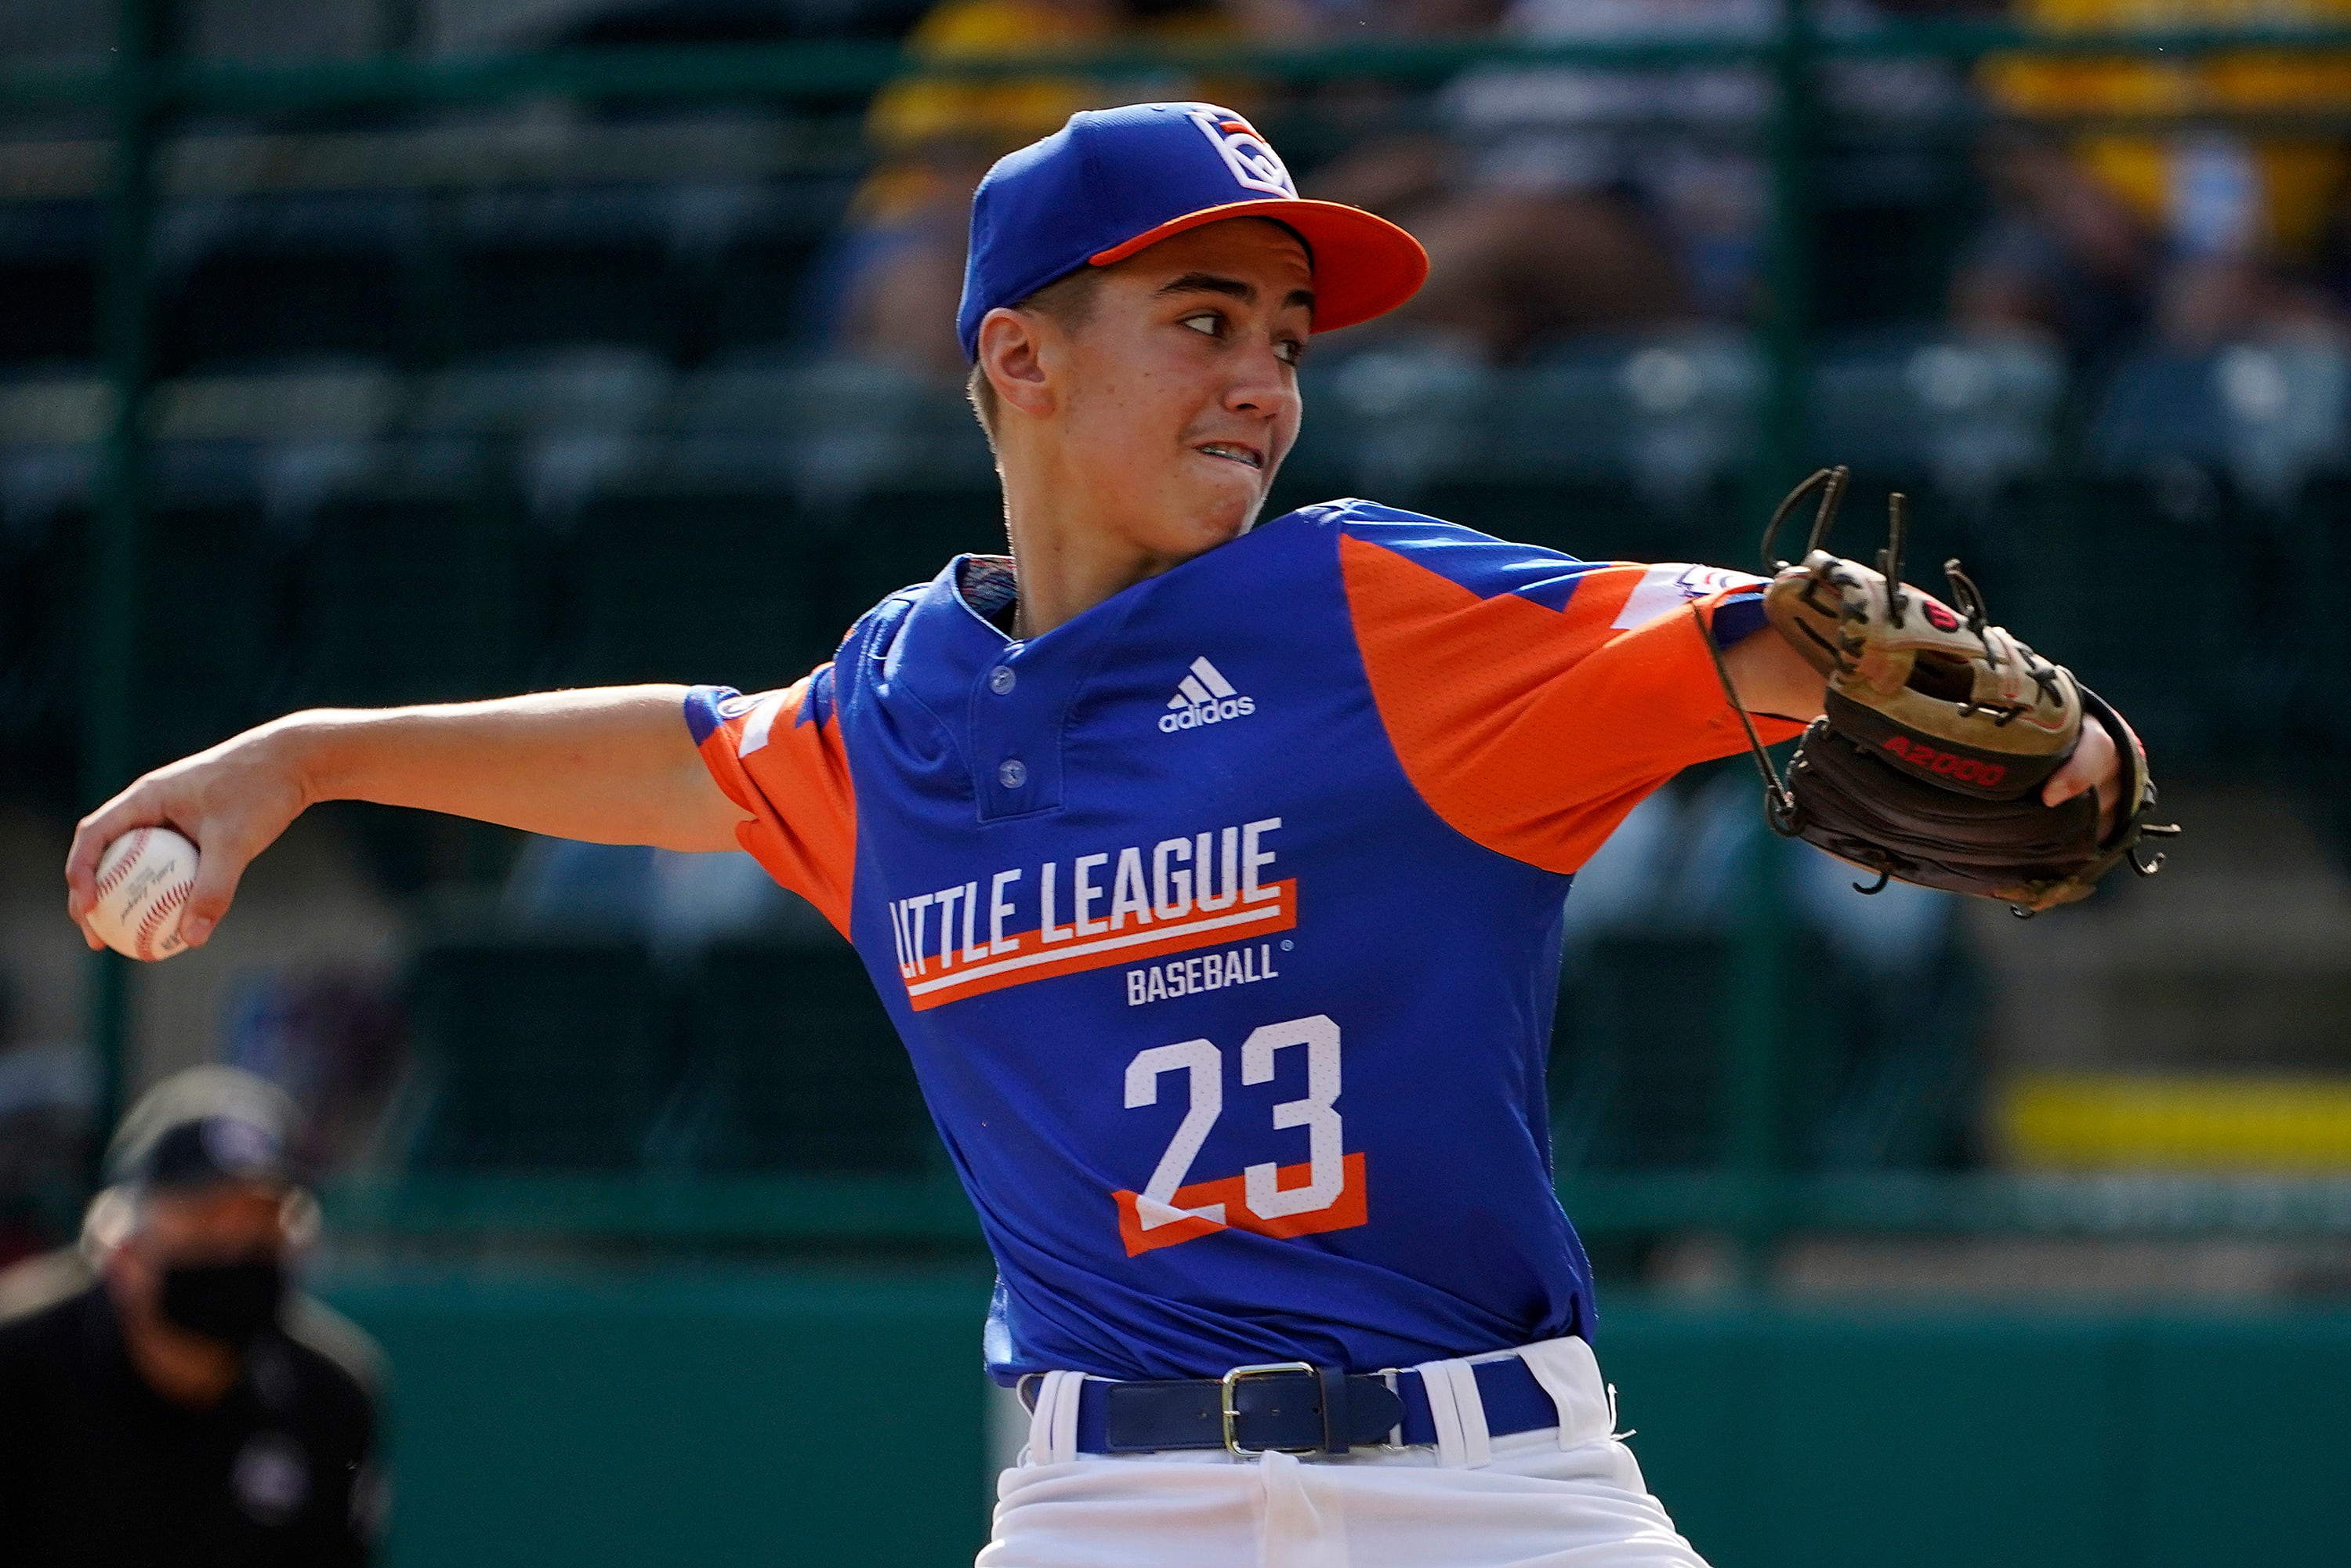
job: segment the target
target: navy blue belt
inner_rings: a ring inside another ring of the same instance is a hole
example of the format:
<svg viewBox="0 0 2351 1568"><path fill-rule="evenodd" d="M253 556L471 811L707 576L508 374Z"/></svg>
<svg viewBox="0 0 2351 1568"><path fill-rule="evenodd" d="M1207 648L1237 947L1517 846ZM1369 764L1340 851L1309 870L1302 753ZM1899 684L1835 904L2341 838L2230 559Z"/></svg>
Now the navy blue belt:
<svg viewBox="0 0 2351 1568"><path fill-rule="evenodd" d="M1340 1454L1353 1447L1394 1443L1430 1446L1438 1438L1421 1374L1406 1368L1386 1375L1351 1374L1299 1362L1237 1368L1220 1379L1130 1381L1086 1380L1081 1387L1075 1449L1094 1454L1225 1448L1241 1456L1266 1451ZM1489 1436L1501 1436L1557 1426L1557 1406L1521 1359L1512 1356L1471 1364ZM1023 1379L1020 1397L1033 1409L1035 1381Z"/></svg>

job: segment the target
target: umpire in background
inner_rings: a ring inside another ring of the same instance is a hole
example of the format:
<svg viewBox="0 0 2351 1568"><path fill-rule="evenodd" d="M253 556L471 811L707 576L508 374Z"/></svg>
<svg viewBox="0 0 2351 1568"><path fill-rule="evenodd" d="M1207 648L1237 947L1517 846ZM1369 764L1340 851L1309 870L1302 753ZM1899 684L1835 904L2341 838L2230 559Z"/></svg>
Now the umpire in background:
<svg viewBox="0 0 2351 1568"><path fill-rule="evenodd" d="M273 1085L229 1067L201 1067L163 1081L141 1100L119 1129L107 1157L110 1185L91 1205L80 1249L27 1261L0 1278L0 1568L213 1568L365 1564L370 1560L383 1494L375 1469L374 1347L358 1330L287 1287L288 1265L316 1228L316 1207L288 1164L292 1105Z"/></svg>

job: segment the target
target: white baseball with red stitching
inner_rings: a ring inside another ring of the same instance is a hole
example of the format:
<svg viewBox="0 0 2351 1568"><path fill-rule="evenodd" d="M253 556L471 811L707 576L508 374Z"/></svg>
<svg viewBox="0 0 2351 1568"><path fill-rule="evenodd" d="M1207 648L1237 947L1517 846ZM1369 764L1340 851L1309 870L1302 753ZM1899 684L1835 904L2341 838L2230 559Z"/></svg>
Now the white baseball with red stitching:
<svg viewBox="0 0 2351 1568"><path fill-rule="evenodd" d="M97 898L89 916L91 929L114 950L141 961L157 961L184 950L179 929L180 917L193 887L198 865L197 848L182 834L164 827L141 827L121 836L107 847L97 867Z"/></svg>

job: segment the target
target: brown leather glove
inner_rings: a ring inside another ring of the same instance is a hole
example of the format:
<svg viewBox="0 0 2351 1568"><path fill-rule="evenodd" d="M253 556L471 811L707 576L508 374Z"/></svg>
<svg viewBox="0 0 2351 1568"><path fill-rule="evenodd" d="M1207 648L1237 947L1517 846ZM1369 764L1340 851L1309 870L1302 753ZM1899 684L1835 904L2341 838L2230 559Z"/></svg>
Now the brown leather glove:
<svg viewBox="0 0 2351 1568"><path fill-rule="evenodd" d="M1803 560L1781 563L1763 600L1770 622L1829 681L1824 715L1807 728L1782 785L1759 744L1771 826L1879 874L1876 891L1888 879L2001 900L2023 915L2086 897L2105 873L2126 859L2140 874L2153 874L2162 857L2143 862L2135 852L2143 836L2177 834L2178 827L2147 821L2157 798L2143 756L2120 716L2068 672L1988 620L1982 597L1954 559L1945 566L1958 610L1900 581L1904 497L1892 497L1889 543L1875 569L1823 549L1847 478L1844 468L1815 473L1783 501L1764 538L1764 552L1790 510L1816 489L1822 497ZM2048 807L2039 789L2075 750L2085 712L2095 716L2114 737L2122 766L2122 796L2114 828L2102 841L2095 790Z"/></svg>

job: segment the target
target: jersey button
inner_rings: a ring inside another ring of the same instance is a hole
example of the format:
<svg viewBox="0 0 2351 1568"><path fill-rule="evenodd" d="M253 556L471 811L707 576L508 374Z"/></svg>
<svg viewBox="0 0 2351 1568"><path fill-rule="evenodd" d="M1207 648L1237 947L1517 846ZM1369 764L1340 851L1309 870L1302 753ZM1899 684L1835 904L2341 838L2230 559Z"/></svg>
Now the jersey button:
<svg viewBox="0 0 2351 1568"><path fill-rule="evenodd" d="M1008 665L998 665L991 671L987 681L992 693L1000 696L1009 694L1018 683L1015 671Z"/></svg>
<svg viewBox="0 0 2351 1568"><path fill-rule="evenodd" d="M1008 790L1018 790L1027 782L1028 771L1023 762L1017 758L1008 758L999 765L997 776L1001 786Z"/></svg>

